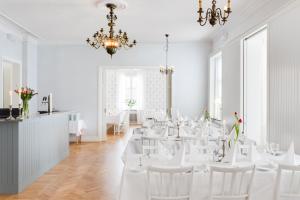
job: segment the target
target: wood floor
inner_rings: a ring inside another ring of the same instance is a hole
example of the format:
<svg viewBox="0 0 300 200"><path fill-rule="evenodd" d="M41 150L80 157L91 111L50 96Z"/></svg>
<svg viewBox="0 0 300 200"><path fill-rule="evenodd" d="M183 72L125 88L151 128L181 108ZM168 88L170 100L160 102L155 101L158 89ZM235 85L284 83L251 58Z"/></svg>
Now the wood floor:
<svg viewBox="0 0 300 200"><path fill-rule="evenodd" d="M0 195L0 200L83 200L115 200L118 192L123 165L121 158L122 153L128 141L129 133L125 136L109 136L107 142L95 143L83 143L79 145L73 144L70 147L70 156L41 177L23 192L16 195Z"/></svg>

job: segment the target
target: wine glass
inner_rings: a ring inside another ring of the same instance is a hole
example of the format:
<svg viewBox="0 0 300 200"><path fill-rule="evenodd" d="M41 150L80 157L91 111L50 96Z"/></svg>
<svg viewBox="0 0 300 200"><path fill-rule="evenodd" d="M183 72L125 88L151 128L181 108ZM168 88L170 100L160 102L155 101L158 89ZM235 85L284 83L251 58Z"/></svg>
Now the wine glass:
<svg viewBox="0 0 300 200"><path fill-rule="evenodd" d="M279 152L280 148L279 144L275 143L270 143L269 147L270 151L271 154L274 155L275 155Z"/></svg>

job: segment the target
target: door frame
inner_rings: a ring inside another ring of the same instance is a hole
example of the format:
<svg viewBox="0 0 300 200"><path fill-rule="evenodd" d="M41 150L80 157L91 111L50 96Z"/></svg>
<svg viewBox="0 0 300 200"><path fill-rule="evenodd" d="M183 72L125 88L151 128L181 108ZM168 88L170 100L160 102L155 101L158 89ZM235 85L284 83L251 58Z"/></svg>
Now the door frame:
<svg viewBox="0 0 300 200"><path fill-rule="evenodd" d="M106 82L105 71L113 69L117 70L128 69L139 69L143 70L150 69L155 69L159 70L161 66L147 66L135 65L131 66L129 65L119 66L116 65L112 66L99 66L98 73L98 122L98 140L103 141L107 140L107 137L105 117L106 91Z"/></svg>
<svg viewBox="0 0 300 200"><path fill-rule="evenodd" d="M1 79L3 77L4 69L4 63L5 61L8 62L15 64L13 65L17 64L20 68L20 87L24 86L23 85L23 70L22 61L15 59L5 56L2 56L1 59L1 77L2 75ZM2 96L0 107L3 107L4 105L4 94L3 87L1 91ZM2 88L4 85L4 78L2 81Z"/></svg>

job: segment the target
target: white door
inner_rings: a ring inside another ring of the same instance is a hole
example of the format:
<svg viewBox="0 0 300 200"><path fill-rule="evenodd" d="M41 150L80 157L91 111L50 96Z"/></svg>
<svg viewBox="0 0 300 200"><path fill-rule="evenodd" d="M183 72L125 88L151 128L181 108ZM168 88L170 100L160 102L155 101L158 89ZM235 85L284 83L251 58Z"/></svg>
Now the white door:
<svg viewBox="0 0 300 200"><path fill-rule="evenodd" d="M257 142L257 144L266 144L267 138L267 30L266 28L255 33L244 39L244 45L243 58L244 62L243 69L243 109L244 127L244 131L247 137Z"/></svg>

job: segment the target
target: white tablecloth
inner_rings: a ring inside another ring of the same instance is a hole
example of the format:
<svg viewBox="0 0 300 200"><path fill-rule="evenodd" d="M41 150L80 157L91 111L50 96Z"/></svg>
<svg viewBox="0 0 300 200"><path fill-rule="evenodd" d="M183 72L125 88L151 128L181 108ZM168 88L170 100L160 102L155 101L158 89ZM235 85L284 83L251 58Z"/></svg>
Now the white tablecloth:
<svg viewBox="0 0 300 200"><path fill-rule="evenodd" d="M119 200L147 200L146 185L147 179L146 168L150 165L163 165L168 163L167 159L160 156L157 157L153 156L150 158L141 155L141 136L135 135L129 140L129 142L123 156L124 166L123 174L119 194ZM250 200L273 200L274 190L277 172L275 167L261 167L267 164L280 162L280 157L272 156L268 154L264 154L260 156L264 159L257 163L257 168L254 176L252 188L250 192ZM207 199L209 187L209 178L210 172L206 168L211 164L210 161L204 159L203 162L192 159L193 162L188 163L190 159L186 158L187 162L183 165L191 165L195 166L195 172L192 187L192 200L202 200ZM296 158L300 164L300 159L298 155Z"/></svg>

